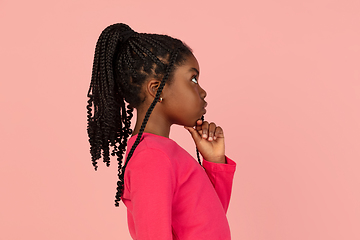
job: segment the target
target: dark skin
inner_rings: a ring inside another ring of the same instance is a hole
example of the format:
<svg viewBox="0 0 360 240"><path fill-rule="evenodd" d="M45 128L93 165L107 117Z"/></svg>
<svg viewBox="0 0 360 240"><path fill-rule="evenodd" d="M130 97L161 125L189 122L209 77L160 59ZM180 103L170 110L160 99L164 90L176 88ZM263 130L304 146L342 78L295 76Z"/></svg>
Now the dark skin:
<svg viewBox="0 0 360 240"><path fill-rule="evenodd" d="M171 125L176 124L184 126L190 133L201 155L208 161L216 163L226 163L225 158L225 149L224 134L221 127L212 122L203 121L199 118L206 113L205 108L207 104L205 100L206 94L205 90L201 88L198 82L199 72L199 65L195 57L192 54L186 58L185 63L175 69L171 84L166 83L161 94L163 100L157 103L150 116L146 126L144 132L150 133L169 138L170 129ZM142 105L137 108L137 119L133 134L134 135L138 133L142 122L148 109L155 97L156 93L161 81L154 79L149 79L143 86L142 93L145 99Z"/></svg>

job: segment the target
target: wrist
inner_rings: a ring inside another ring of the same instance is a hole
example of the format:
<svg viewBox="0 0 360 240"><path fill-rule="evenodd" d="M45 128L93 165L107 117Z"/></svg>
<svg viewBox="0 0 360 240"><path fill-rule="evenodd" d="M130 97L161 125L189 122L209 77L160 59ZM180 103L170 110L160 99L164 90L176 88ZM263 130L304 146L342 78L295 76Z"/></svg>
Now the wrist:
<svg viewBox="0 0 360 240"><path fill-rule="evenodd" d="M225 154L224 156L208 159L206 160L210 162L217 163L226 164L226 159Z"/></svg>

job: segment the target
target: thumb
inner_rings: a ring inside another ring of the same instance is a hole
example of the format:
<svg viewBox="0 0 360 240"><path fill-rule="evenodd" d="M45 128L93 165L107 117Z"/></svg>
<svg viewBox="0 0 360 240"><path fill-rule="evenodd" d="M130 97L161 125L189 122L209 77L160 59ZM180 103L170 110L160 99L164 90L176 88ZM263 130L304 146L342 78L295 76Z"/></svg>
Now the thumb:
<svg viewBox="0 0 360 240"><path fill-rule="evenodd" d="M188 127L184 126L184 128L188 130L190 133L196 144L198 142L202 139L201 137L197 130L196 130L192 127Z"/></svg>

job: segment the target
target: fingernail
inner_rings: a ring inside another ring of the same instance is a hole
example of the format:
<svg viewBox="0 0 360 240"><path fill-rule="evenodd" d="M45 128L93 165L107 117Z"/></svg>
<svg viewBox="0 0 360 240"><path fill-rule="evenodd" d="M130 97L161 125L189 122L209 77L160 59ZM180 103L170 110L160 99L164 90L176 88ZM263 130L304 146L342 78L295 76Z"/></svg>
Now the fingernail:
<svg viewBox="0 0 360 240"><path fill-rule="evenodd" d="M209 137L208 140L211 141L214 139L211 137Z"/></svg>
<svg viewBox="0 0 360 240"><path fill-rule="evenodd" d="M207 138L207 134L203 134L203 138L207 139L205 138Z"/></svg>

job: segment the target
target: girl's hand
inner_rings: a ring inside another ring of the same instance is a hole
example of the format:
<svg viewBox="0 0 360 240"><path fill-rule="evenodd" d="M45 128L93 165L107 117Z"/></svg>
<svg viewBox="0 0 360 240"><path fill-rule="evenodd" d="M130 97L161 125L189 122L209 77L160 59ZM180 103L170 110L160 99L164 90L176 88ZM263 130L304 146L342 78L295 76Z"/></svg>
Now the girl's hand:
<svg viewBox="0 0 360 240"><path fill-rule="evenodd" d="M209 124L207 121L197 120L195 128L183 126L190 132L193 139L195 143L197 148L205 160L217 163L225 163L225 147L224 134L222 128L214 123L213 122Z"/></svg>

